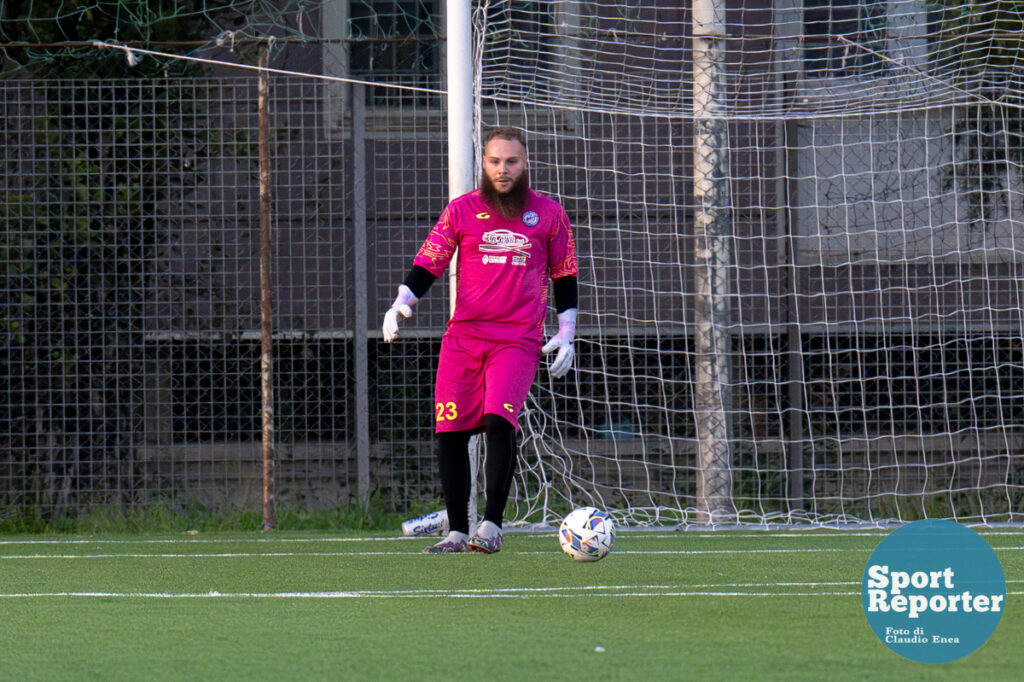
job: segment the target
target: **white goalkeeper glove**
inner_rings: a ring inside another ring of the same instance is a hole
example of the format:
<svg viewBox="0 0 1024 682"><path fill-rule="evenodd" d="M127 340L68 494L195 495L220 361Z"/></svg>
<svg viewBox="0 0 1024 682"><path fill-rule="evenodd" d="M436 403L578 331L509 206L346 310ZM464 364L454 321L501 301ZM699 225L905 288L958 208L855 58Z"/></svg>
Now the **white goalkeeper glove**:
<svg viewBox="0 0 1024 682"><path fill-rule="evenodd" d="M573 345L577 312L577 308L570 308L558 314L559 330L542 348L542 353L549 353L556 350L558 351L554 361L549 364L549 374L555 378L560 378L566 375L573 366L574 352Z"/></svg>
<svg viewBox="0 0 1024 682"><path fill-rule="evenodd" d="M390 309L386 312L383 323L382 329L384 341L390 343L398 336L398 328L399 316L406 318L412 317L412 306L416 304L419 300L405 284L399 286L397 296Z"/></svg>

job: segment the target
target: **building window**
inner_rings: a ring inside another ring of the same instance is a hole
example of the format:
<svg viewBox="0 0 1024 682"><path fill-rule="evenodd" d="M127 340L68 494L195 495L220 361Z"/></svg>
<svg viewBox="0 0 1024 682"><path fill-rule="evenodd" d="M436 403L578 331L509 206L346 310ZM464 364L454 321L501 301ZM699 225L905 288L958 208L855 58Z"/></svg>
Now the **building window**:
<svg viewBox="0 0 1024 682"><path fill-rule="evenodd" d="M441 23L436 0L352 0L349 10L350 73L353 77L422 86L425 81L436 81L439 72Z"/></svg>
<svg viewBox="0 0 1024 682"><path fill-rule="evenodd" d="M817 78L863 76L879 72L883 66L887 35L887 0L804 0L804 62L806 76Z"/></svg>

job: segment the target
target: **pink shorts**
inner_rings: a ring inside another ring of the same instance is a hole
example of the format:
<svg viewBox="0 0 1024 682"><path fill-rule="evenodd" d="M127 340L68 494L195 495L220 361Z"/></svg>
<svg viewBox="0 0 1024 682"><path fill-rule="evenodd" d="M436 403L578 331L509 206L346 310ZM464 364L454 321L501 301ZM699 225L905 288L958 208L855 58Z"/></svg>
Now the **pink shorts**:
<svg viewBox="0 0 1024 682"><path fill-rule="evenodd" d="M502 342L446 335L442 339L435 390L435 410L436 432L465 431L482 431L484 424L484 415L488 413L502 416L518 430L518 415L535 378L540 358L539 343L529 340Z"/></svg>

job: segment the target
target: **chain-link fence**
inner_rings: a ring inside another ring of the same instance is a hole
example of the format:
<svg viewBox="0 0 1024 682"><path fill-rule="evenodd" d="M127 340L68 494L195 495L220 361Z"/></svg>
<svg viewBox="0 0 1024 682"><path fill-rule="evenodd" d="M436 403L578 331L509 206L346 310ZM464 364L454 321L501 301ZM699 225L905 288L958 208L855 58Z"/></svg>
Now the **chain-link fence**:
<svg viewBox="0 0 1024 682"><path fill-rule="evenodd" d="M57 513L102 504L136 505L157 500L250 506L260 498L260 372L259 191L255 78L123 81L8 81L0 84L0 130L4 151L0 242L4 291L0 484L3 506ZM274 78L271 91L274 373L278 495L283 504L317 507L351 502L355 494L353 370L354 308L352 157L356 146L366 161L365 204L370 219L367 316L374 321L446 197L441 111L414 106L372 106L355 141L346 110L350 102L315 80ZM433 495L429 382L435 338L380 349L370 342L372 473L376 494L396 506ZM418 310L425 323L442 328L443 295Z"/></svg>

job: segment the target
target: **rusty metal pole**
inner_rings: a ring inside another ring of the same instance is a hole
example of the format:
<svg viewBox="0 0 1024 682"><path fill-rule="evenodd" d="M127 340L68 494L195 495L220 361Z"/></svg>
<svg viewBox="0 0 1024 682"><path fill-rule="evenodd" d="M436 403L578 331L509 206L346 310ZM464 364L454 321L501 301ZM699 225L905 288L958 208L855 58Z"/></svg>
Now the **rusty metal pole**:
<svg viewBox="0 0 1024 682"><path fill-rule="evenodd" d="M265 70L268 57L268 46L266 42L260 42L258 52L258 64L260 68L258 79L258 152L259 186L259 268L260 272L261 350L262 474L263 504L263 532L272 530L276 524L274 471L275 453L273 378L273 306L272 257L273 253L272 230L272 201L269 108L269 72Z"/></svg>

